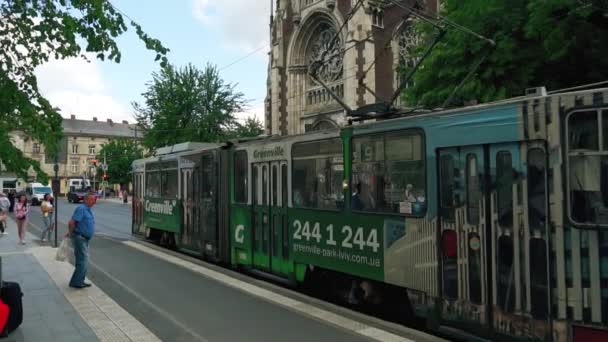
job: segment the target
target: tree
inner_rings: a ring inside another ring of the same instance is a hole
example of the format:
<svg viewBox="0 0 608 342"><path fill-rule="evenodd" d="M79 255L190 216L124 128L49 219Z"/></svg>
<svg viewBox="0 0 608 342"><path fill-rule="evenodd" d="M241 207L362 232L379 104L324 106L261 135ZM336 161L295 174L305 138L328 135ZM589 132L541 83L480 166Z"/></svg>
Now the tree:
<svg viewBox="0 0 608 342"><path fill-rule="evenodd" d="M144 97L144 105L133 103L138 124L145 129L143 144L151 150L160 147L190 141L213 142L220 142L231 136L231 132L235 131L238 127L235 114L242 111L245 106L244 94L235 90L235 85L224 82L220 77L217 68L208 64L203 71L190 64L178 69L171 65L161 69L159 73L153 73L153 79L148 85L147 91L141 95Z"/></svg>
<svg viewBox="0 0 608 342"><path fill-rule="evenodd" d="M131 166L133 161L143 157L143 151L136 141L122 138L124 139L115 139L111 140L101 148L97 157L97 160L102 161L105 159L107 163L108 169L107 168L108 181L113 184L128 184L131 180ZM103 175L103 170L98 170L96 175L100 176Z"/></svg>
<svg viewBox="0 0 608 342"><path fill-rule="evenodd" d="M35 68L52 59L63 59L71 57L87 58L84 53L91 54L102 60L107 59L118 63L122 57L115 39L128 30L121 13L107 0L49 0L45 1L33 0L0 1L0 147L0 159L7 169L25 178L28 168L33 167L43 181L48 180L36 161L28 160L11 142L9 132L14 131L22 131L31 138L43 144L50 155L55 155L58 150L57 143L62 135L61 116L40 93L34 72ZM131 21L130 25L135 29L137 35L145 44L146 48L156 52L156 60L160 60L162 66L167 64L166 55L168 51L159 41L148 36L137 23Z"/></svg>
<svg viewBox="0 0 608 342"><path fill-rule="evenodd" d="M252 116L247 118L243 124L239 123L238 122L237 127L233 134L235 138L241 138L256 137L261 135L265 132L262 124L256 117Z"/></svg>
<svg viewBox="0 0 608 342"><path fill-rule="evenodd" d="M602 1L580 0L561 0L543 1L521 0L471 0L467 1L447 0L442 2L444 8L443 15L453 21L495 41L495 47L470 34L448 26L448 33L423 63L414 78L413 86L406 91L406 102L411 105L426 106L440 106L485 53L489 55L457 94L452 104L460 104L470 100L484 102L522 95L525 88L546 85L550 90L608 80L608 23L608 6L601 5ZM416 26L427 44L437 32L428 25L422 23ZM426 47L420 46L420 52Z"/></svg>

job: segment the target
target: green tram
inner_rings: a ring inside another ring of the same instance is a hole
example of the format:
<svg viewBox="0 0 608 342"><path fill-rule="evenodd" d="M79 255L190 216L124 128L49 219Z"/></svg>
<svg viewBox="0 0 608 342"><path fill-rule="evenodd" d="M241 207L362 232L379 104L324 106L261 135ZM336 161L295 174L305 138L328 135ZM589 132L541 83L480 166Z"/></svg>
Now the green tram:
<svg viewBox="0 0 608 342"><path fill-rule="evenodd" d="M493 339L573 341L608 340L608 88L548 95L543 93L471 107L417 114L294 136L260 138L216 144L187 143L159 149L155 157L134 162L133 232L210 260L297 284L318 281L325 292L334 292L350 305L392 306L408 320L412 314L425 318L429 328Z"/></svg>

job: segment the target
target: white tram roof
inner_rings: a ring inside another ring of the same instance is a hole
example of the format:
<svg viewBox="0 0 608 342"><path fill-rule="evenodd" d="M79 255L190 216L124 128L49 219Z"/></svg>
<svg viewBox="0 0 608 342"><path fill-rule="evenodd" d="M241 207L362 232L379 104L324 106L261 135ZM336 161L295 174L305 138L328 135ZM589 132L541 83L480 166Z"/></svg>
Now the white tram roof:
<svg viewBox="0 0 608 342"><path fill-rule="evenodd" d="M213 149L223 146L223 144L194 142L187 142L174 145L161 147L157 149L155 155L150 157L136 160L132 162L132 171L143 171L145 164L162 160L171 160L177 158L182 155Z"/></svg>
<svg viewBox="0 0 608 342"><path fill-rule="evenodd" d="M186 143L181 143L169 146L162 147L156 150L156 156L160 156L165 155L178 153L189 152L199 150L205 150L215 148L221 145L213 143L189 142L184 142Z"/></svg>

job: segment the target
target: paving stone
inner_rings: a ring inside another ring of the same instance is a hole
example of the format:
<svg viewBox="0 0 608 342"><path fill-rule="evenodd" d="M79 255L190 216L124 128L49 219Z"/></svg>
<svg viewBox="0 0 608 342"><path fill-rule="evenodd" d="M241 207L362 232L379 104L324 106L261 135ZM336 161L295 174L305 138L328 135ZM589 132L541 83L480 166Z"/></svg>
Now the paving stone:
<svg viewBox="0 0 608 342"><path fill-rule="evenodd" d="M22 248L17 245L16 234L10 234L0 239L0 249L4 254L0 253L2 257L3 275L3 281L15 281L19 283L24 294L23 301L24 319L22 325L5 340L10 342L31 341L51 342L58 341L97 341L98 339L91 329L68 301L44 268L30 252L37 247L33 244L29 244ZM9 231L16 231L16 228L10 226L12 222L9 222ZM8 252L17 252L22 254L5 254ZM83 339L84 335L88 339Z"/></svg>

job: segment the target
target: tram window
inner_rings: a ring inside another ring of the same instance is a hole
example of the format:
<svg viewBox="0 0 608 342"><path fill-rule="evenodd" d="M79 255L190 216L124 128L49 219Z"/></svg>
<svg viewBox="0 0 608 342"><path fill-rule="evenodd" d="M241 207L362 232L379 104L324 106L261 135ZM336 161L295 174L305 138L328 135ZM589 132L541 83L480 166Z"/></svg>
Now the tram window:
<svg viewBox="0 0 608 342"><path fill-rule="evenodd" d="M178 174L177 170L167 170L162 172L162 184L161 188L162 192L162 198L178 198Z"/></svg>
<svg viewBox="0 0 608 342"><path fill-rule="evenodd" d="M467 176L466 180L467 184L467 222L472 225L477 225L479 222L479 210L480 206L479 204L481 197L480 176L478 170L477 158L475 154L469 154L467 157Z"/></svg>
<svg viewBox="0 0 608 342"><path fill-rule="evenodd" d="M577 112L570 115L568 120L569 140L569 150L590 150L597 151L599 147L598 116L596 111L586 111L582 112Z"/></svg>
<svg viewBox="0 0 608 342"><path fill-rule="evenodd" d="M507 312L512 312L514 308L514 296L515 298L513 260L514 262L513 242L512 238L508 236L502 236L498 239L497 254L497 293L497 305Z"/></svg>
<svg viewBox="0 0 608 342"><path fill-rule="evenodd" d="M603 151L608 151L608 110L603 110L602 113L602 126L603 144Z"/></svg>
<svg viewBox="0 0 608 342"><path fill-rule="evenodd" d="M545 154L543 150L539 148L533 148L528 151L528 163L527 175L528 197L528 217L530 229L539 229L543 231L545 230L546 213L546 181L545 177L546 171L545 158Z"/></svg>
<svg viewBox="0 0 608 342"><path fill-rule="evenodd" d="M247 203L248 201L247 183L248 177L248 164L247 155L246 151L236 151L234 157L234 182L235 192L234 197L236 203Z"/></svg>
<svg viewBox="0 0 608 342"><path fill-rule="evenodd" d="M213 172L213 156L207 154L202 156L202 182L201 187L202 185L202 190L201 197L205 199L213 199L214 197L213 191L215 182L215 178Z"/></svg>
<svg viewBox="0 0 608 342"><path fill-rule="evenodd" d="M568 129L569 149L568 153L569 183L569 201L570 217L575 223L591 225L608 225L608 147L607 143L608 127L608 111L595 110L591 111L573 112L568 118ZM599 145L599 129L601 123L602 128L603 142Z"/></svg>
<svg viewBox="0 0 608 342"><path fill-rule="evenodd" d="M278 206L278 169L276 165L272 165L272 179L271 183L272 191L272 201L271 205L274 206Z"/></svg>
<svg viewBox="0 0 608 342"><path fill-rule="evenodd" d="M497 200L498 220L501 227L511 227L513 222L513 191L512 187L514 179L514 174L513 174L511 153L506 151L497 152L496 161L496 186Z"/></svg>
<svg viewBox="0 0 608 342"><path fill-rule="evenodd" d="M341 184L343 177L343 167L342 144L339 138L334 139L302 143L294 144L292 151L293 164L292 185L292 189L293 203L294 207L329 209L338 209L342 207L343 199L343 193Z"/></svg>
<svg viewBox="0 0 608 342"><path fill-rule="evenodd" d="M425 171L422 135L416 131L404 131L362 136L353 138L353 191L352 206L354 211L386 212L417 216L423 215L426 209L425 178Z"/></svg>
<svg viewBox="0 0 608 342"><path fill-rule="evenodd" d="M262 167L262 205L268 205L268 168L265 164Z"/></svg>
<svg viewBox="0 0 608 342"><path fill-rule="evenodd" d="M260 204L259 197L258 192L257 194L258 182L258 166L254 165L252 167L252 194L254 201L255 206Z"/></svg>
<svg viewBox="0 0 608 342"><path fill-rule="evenodd" d="M281 172L282 184L281 188L282 200L282 207L287 207L288 197L288 182L287 165L283 164L281 168Z"/></svg>
<svg viewBox="0 0 608 342"><path fill-rule="evenodd" d="M440 175L441 193L440 197L442 218L449 221L454 221L454 193L455 187L454 180L455 172L454 159L452 155L446 154L448 155L442 155L440 159Z"/></svg>
<svg viewBox="0 0 608 342"><path fill-rule="evenodd" d="M161 173L159 172L149 172L146 176L146 197L154 198L158 198L161 197L160 189L161 183Z"/></svg>

